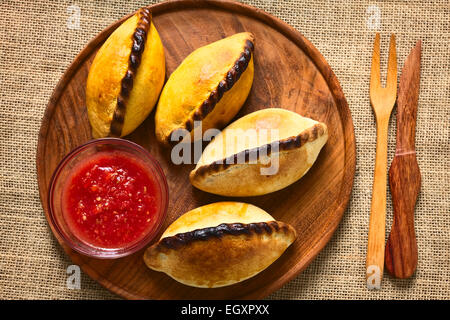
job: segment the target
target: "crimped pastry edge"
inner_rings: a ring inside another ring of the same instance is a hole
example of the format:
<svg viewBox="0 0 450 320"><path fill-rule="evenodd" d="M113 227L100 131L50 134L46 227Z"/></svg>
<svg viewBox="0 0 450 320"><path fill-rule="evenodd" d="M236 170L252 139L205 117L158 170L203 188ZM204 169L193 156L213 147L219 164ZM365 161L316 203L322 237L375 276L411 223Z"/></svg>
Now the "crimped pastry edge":
<svg viewBox="0 0 450 320"><path fill-rule="evenodd" d="M243 224L244 223L223 223L218 226L198 229L187 232L175 234L175 235L163 238L156 244L149 249L164 250L175 250L194 242L199 241L206 241L213 238L220 238L227 235L236 236L258 234L271 234L275 232L292 232L296 238L296 230L291 226L283 222L274 220L274 221L263 222Z"/></svg>
<svg viewBox="0 0 450 320"><path fill-rule="evenodd" d="M250 149L246 149L220 160L215 161L209 164L203 165L193 170L190 174L190 178L193 179L210 174L223 171L234 165L243 164L236 160L244 158L244 163L248 163L250 159L258 160L261 154L264 154L270 156L273 144L278 143L278 152L286 151L300 148L307 143L315 140L327 132L326 126L322 123L318 122L296 136L289 137L281 140ZM256 157L252 156L256 154Z"/></svg>
<svg viewBox="0 0 450 320"><path fill-rule="evenodd" d="M194 121L198 121L203 120L206 116L212 112L215 107L220 101L224 94L233 87L247 69L252 57L254 49L254 38L253 34L249 33L249 39L246 39L242 52L231 68L226 74L223 80L221 80L216 88L210 94L207 99L200 104L192 114L190 118L186 120L186 121L182 127L172 130L167 137L167 143L172 144L172 135L179 130L186 130L190 132L194 129Z"/></svg>
<svg viewBox="0 0 450 320"><path fill-rule="evenodd" d="M144 51L148 33L152 22L152 13L148 7L144 7L138 10L139 19L132 37L132 43L130 56L128 62L128 67L126 72L121 81L121 86L119 94L117 98L117 104L110 126L110 136L120 137L122 133L125 117L127 101L133 88L133 82L141 62L141 58Z"/></svg>

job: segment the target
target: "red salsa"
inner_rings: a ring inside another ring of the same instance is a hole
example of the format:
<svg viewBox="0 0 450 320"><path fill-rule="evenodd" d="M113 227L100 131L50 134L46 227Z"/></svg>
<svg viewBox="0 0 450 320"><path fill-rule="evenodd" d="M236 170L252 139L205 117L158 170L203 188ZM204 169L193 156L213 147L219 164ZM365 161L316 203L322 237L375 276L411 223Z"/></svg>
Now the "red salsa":
<svg viewBox="0 0 450 320"><path fill-rule="evenodd" d="M107 152L103 151L78 164L72 171L63 190L63 202L64 208L63 212L66 221L74 234L82 241L94 246L105 248L119 248L128 246L141 240L150 230L156 226L157 217L161 195L152 174L143 162L124 153L117 151Z"/></svg>

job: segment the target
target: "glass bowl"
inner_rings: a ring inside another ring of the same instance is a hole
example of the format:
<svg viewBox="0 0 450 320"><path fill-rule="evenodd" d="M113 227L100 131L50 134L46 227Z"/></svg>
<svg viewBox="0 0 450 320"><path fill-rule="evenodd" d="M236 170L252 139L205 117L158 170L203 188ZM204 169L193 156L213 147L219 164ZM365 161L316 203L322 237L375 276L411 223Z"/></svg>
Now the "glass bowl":
<svg viewBox="0 0 450 320"><path fill-rule="evenodd" d="M65 243L74 250L82 254L92 257L106 259L110 259L122 257L129 255L141 249L150 243L158 233L166 217L168 204L168 185L164 174L158 162L151 156L149 152L142 147L130 141L118 138L103 138L90 141L76 148L63 158L56 169L51 179L48 198L49 216L56 232ZM156 189L159 189L160 196L158 210L155 214L156 220L153 225L146 233L137 240L126 245L115 248L104 248L90 244L76 236L66 219L63 210L64 210L63 191L68 178L73 174L72 171L79 163L88 159L103 151L118 151L122 154L128 155L134 159L138 159L141 164L152 174Z"/></svg>

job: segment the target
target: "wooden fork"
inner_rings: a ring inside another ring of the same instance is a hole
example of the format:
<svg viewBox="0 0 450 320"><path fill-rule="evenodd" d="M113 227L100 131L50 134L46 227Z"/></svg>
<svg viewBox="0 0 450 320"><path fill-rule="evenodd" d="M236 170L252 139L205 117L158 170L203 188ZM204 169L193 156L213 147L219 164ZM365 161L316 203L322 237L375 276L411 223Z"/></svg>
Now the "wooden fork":
<svg viewBox="0 0 450 320"><path fill-rule="evenodd" d="M380 289L384 265L385 224L386 212L387 159L387 141L389 119L396 100L397 90L397 64L396 55L395 34L391 35L390 42L388 66L386 86L384 89L381 85L380 78L380 36L377 32L375 39L372 60L370 86L370 99L376 119L377 135L376 155L372 196L366 263L366 281L368 289Z"/></svg>

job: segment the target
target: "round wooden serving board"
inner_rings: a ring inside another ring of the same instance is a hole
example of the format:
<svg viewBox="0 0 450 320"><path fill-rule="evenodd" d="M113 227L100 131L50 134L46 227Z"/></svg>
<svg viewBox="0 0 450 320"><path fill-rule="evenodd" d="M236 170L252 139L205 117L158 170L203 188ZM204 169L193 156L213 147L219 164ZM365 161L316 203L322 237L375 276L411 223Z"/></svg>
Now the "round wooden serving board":
<svg viewBox="0 0 450 320"><path fill-rule="evenodd" d="M201 289L182 285L164 274L150 270L144 264L141 251L128 257L115 260L98 260L78 254L59 241L74 263L80 265L83 271L113 292L125 298L142 299L199 299L262 298L275 291L302 271L328 242L339 223L350 197L355 169L355 139L350 111L338 81L328 64L315 47L297 31L283 22L262 11L244 4L227 1L198 1L180 0L160 3L152 6L154 22L160 34L165 50L167 72L169 76L186 56L197 48L238 32L249 31L255 35L255 72L253 86L247 101L236 118L263 108L278 107L295 111L300 114L326 123L329 129L329 139L312 168L301 180L278 192L258 197L233 199L217 196L200 191L191 186L188 175L195 165L175 165L171 163L169 152L158 145L154 132L154 110L136 131L126 138L146 147L160 163L168 180L170 200L167 219L162 230L182 214L196 207L223 200L235 200L251 203L264 209L277 219L290 224L296 228L298 237L292 246L271 266L253 278L232 286L213 289ZM85 103L85 86L89 68L97 51L110 34L122 23L128 16L105 29L88 44L66 71L52 95L42 122L37 151L37 168L39 189L44 210L48 219L48 187L53 172L61 159L74 148L92 139Z"/></svg>

